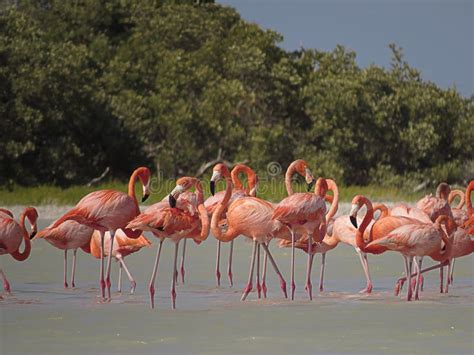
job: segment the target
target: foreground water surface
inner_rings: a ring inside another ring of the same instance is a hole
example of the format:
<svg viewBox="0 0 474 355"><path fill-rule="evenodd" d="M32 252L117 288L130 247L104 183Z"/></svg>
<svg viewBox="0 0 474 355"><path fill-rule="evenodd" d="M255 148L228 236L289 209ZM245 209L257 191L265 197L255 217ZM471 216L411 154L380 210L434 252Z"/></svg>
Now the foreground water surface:
<svg viewBox="0 0 474 355"><path fill-rule="evenodd" d="M240 296L247 277L251 245L241 238L236 241L234 251L234 288L229 288L225 272L229 245L223 245L222 286L216 289L214 274L216 241L211 237L199 246L188 242L186 265L186 284L177 287L177 310L171 310L169 292L173 250L173 245L165 242L157 280L156 309L150 310L147 289L158 241L151 236L152 246L126 258L127 263L138 284L134 295L128 294L128 283L124 274L122 294L114 292L112 302L102 303L98 297L98 261L79 250L75 289L64 289L62 283L63 253L43 241L35 242L29 260L20 263L7 256L1 257L0 264L10 280L13 292L0 298L1 336L0 353L5 354L21 353L50 354L75 353L158 353L163 354L282 353L381 353L474 353L473 256L458 260L455 267L455 280L449 294L439 294L438 271L425 276L425 288L420 301L408 303L393 294L393 284L403 271L401 255L394 253L368 257L374 284L373 295L358 294L365 284L363 272L356 254L352 248L342 245L327 254L325 292L317 292L321 255L316 256L313 272L314 300L308 302L304 289L306 255L298 251L296 258L297 293L294 303L282 298L275 273L269 267L267 299L258 300L255 292L251 293L247 301L241 303ZM271 249L285 277L289 280L290 251L272 245ZM118 265L113 262L113 289L116 290ZM47 225L50 220L40 220L40 227ZM426 260L425 265L433 264L432 260Z"/></svg>

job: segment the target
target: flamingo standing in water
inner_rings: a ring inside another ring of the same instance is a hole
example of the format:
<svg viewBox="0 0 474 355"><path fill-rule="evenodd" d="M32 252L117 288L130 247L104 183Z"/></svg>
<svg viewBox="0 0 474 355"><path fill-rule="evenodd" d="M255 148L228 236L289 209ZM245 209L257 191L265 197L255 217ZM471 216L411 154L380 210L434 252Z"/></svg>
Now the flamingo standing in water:
<svg viewBox="0 0 474 355"><path fill-rule="evenodd" d="M248 196L256 197L256 193L258 184L258 178L254 171L249 167L243 164L237 164L232 170L230 174L234 187L229 204L237 199ZM213 174L211 178L211 194L214 195L210 197L203 203L210 215L212 215L224 198L225 191L221 191L215 194L215 182L219 180L220 178L229 176L229 170L224 164L220 163L213 168ZM219 266L220 262L221 241L217 240L216 271L216 280L217 286L220 286L220 279L221 275ZM230 243L228 270L228 277L231 288L233 285L232 265L233 247L233 239ZM248 187L245 189L239 178L239 173L245 173L247 177Z"/></svg>
<svg viewBox="0 0 474 355"><path fill-rule="evenodd" d="M128 186L128 194L113 190L101 190L90 193L81 199L75 207L60 218L50 227L54 229L66 221L73 220L99 231L101 238L100 278L101 296L105 299L105 287L107 287L107 295L110 300L110 271L113 246L115 233L116 229L122 229L129 238L137 238L141 235L141 231L137 230L133 231L126 228L127 223L140 213L134 187L137 180L140 180L143 190L142 203L149 197L150 171L147 167L140 167L133 172L130 178ZM104 281L104 236L106 231L110 231L111 239L106 274L106 278Z"/></svg>
<svg viewBox="0 0 474 355"><path fill-rule="evenodd" d="M125 257L140 250L142 248L151 246L150 241L142 235L135 239L130 238L120 229L118 229L115 234L115 241L112 251L112 255L119 263L119 268L118 285L117 290L121 293L122 267L125 271L130 283L130 293L133 294L136 287L136 283L131 274L124 260ZM94 231L90 243L90 254L99 260L101 257L101 236L99 231ZM111 236L109 232L106 232L104 236L104 240L106 255L104 256L108 256L107 250L110 250Z"/></svg>
<svg viewBox="0 0 474 355"><path fill-rule="evenodd" d="M380 248L367 251L364 248L367 242L382 238L395 229L406 224L424 223L417 219L404 216L391 216L389 210L383 205L379 203L376 207L382 212L378 219L374 221L374 215L375 209L369 199L362 195L356 195L352 201L352 207L348 218L345 216L338 217L334 224L332 238L336 237L335 241L329 238L328 242L332 247L338 240L353 246L358 254L366 276L367 286L362 292L371 293L373 286L370 277L368 264L367 253L378 254L385 252L388 249ZM362 222L358 221L357 215L362 206L366 206L366 212ZM425 222L431 222L429 219Z"/></svg>
<svg viewBox="0 0 474 355"><path fill-rule="evenodd" d="M31 237L35 235L37 228L36 222L38 218L38 214L35 208L27 206L20 216L19 223L15 221L11 212L5 209L0 209L0 255L9 254L17 261L25 261L29 256L31 251L30 236L26 230L25 221L28 220L31 226ZM0 267L0 274L2 277L4 290L9 293L11 292L10 285L2 269ZM20 252L20 247L23 239L25 243L23 252Z"/></svg>
<svg viewBox="0 0 474 355"><path fill-rule="evenodd" d="M411 285L411 274L413 261L415 261L417 272L415 291L415 300L419 299L418 291L421 268L418 261L425 256L438 252L441 248L442 241L447 245L452 244L441 227L442 222L449 228L448 223L449 217L445 215L440 215L434 223L420 223L420 221L413 219L411 223L408 223L393 230L384 237L372 241L362 247L362 251L377 253L381 251L388 251L388 250L400 252L405 257L405 270L408 277L408 284ZM410 301L412 297L412 288L408 286L407 297L407 301ZM359 240L359 243L365 244L363 240Z"/></svg>
<svg viewBox="0 0 474 355"><path fill-rule="evenodd" d="M328 239L332 234L335 218L334 217L338 209L339 194L337 184L331 179L326 179L328 186L328 191L332 191L333 195L325 195L325 201L331 203L330 208L326 215L327 233L322 242L320 243L313 242L311 249L312 253L311 258L311 266L313 263L314 255L321 252L322 256L319 290L323 292L323 283L325 264L325 260L326 252L334 248L338 242L332 243L336 238L330 240ZM295 243L295 247L308 253L308 237L305 235L297 240ZM282 240L280 243L280 247L291 247L291 240Z"/></svg>
<svg viewBox="0 0 474 355"><path fill-rule="evenodd" d="M454 190L454 195L458 195L461 199L457 207L452 209L453 216L455 221L457 225L463 227L468 220L473 214L473 211L471 199L471 193L474 189L474 179L468 185L464 194L461 190ZM453 258L450 263L451 264L447 267L450 268L450 272L448 280L451 285L453 282L455 258ZM454 197L450 193L448 202L451 203ZM440 276L442 280L443 267L441 267L440 270L441 275ZM462 209L464 202L466 205L466 210ZM446 289L448 286L446 284Z"/></svg>
<svg viewBox="0 0 474 355"><path fill-rule="evenodd" d="M429 255L434 260L440 263L420 271L421 274L438 268L442 270L444 266L448 266L448 270L445 289L443 286L443 273L440 271L440 293L446 292L447 294L451 276L449 272L450 264L454 259L468 255L474 252L474 240L470 238L474 237L474 218L470 218L462 227L457 227L454 221L450 219L446 225L446 231L449 236L453 235L451 239L450 237L451 243L447 244L445 248ZM395 289L395 294L397 296L407 278L406 276L398 279ZM411 277L415 276L413 273Z"/></svg>
<svg viewBox="0 0 474 355"><path fill-rule="evenodd" d="M76 265L77 249L82 248L86 253L90 252L89 244L94 230L87 226L72 220L68 220L54 228L51 227L54 223L37 233L33 240L43 239L53 246L61 250L64 250L64 288L68 288L67 275L67 251L73 249L73 256L70 285L73 289L75 286L75 277Z"/></svg>
<svg viewBox="0 0 474 355"><path fill-rule="evenodd" d="M205 240L209 233L209 218L206 210L203 204L203 193L202 186L199 180L193 177L183 177L176 180L176 185L168 197L169 203L169 207L164 208L158 204L154 205L155 212L152 210L147 210L128 223L127 228L134 230L150 231L160 239L149 287L151 308L154 308L154 298L155 290L154 286L161 252L162 244L166 237L175 243L175 251L173 269L173 275L171 285L171 292L172 308L176 309L176 292L175 287L176 283L178 248L180 240L184 238L192 238L198 244ZM180 209L179 196L193 187L196 189L197 213L190 213L195 210L186 201L181 202L191 209Z"/></svg>
<svg viewBox="0 0 474 355"><path fill-rule="evenodd" d="M312 247L313 241L321 242L326 234L326 222L325 218L326 212L325 196L328 189L326 179L320 178L316 181L315 193L296 193L282 200L275 208L272 219L277 220L288 227L292 236L292 260L291 271L292 275L291 290L292 301L294 298L295 287L294 278L294 259L295 233L308 236L308 255L306 285L305 288L311 301L312 297L311 270L312 252Z"/></svg>
<svg viewBox="0 0 474 355"><path fill-rule="evenodd" d="M233 187L231 178L222 171L216 173L214 183L221 178L225 178L226 186L225 194L223 199L212 215L211 222L211 230L216 239L225 242L229 242L241 235L253 240L253 248L248 281L243 293L241 300L245 300L253 288L252 282L253 278L255 262L255 258L257 254L257 247L261 245L280 279L280 285L285 298L287 297L286 288L286 283L268 248L267 243L271 238L282 238L289 239L289 234L287 228L279 222L271 219L273 211L273 206L270 202L254 197L241 198L234 201L229 205L232 195L232 191ZM260 299L260 289L259 269L257 266L257 286L258 296ZM224 215L224 211L227 211L225 220L222 219Z"/></svg>

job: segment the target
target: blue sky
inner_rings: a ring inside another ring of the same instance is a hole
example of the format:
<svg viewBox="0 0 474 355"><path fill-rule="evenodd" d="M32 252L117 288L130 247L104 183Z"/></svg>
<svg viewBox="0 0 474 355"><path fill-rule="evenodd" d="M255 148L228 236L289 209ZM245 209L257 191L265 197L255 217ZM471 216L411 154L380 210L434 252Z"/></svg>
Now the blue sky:
<svg viewBox="0 0 474 355"><path fill-rule="evenodd" d="M216 0L219 4L234 6L245 20L259 24L262 28L271 28L285 36L281 47L291 50L301 46L323 50L332 50L338 43L356 51L358 63L363 67L373 63L384 66L388 66L391 54L387 44L393 42L402 47L408 63L421 71L424 79L432 81L444 88L455 86L465 96L473 95L474 67L474 0L312 0Z"/></svg>

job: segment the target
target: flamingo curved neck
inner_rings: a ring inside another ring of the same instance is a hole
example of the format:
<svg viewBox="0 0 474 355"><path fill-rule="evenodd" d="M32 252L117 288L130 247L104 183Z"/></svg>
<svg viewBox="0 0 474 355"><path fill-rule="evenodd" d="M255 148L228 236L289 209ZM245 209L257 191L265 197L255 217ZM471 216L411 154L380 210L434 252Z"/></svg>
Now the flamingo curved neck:
<svg viewBox="0 0 474 355"><path fill-rule="evenodd" d="M466 206L468 213L469 216L473 216L474 212L471 199L471 194L474 189L474 180L470 182L466 190L465 200Z"/></svg>
<svg viewBox="0 0 474 355"><path fill-rule="evenodd" d="M251 190L252 191L255 187L256 183L256 175L254 171L252 169L245 165L241 165L239 164L232 169L231 174L232 182L235 189L240 189L245 190L247 195L249 195ZM239 178L239 173L243 173L246 174L248 186L244 189L243 183L242 182Z"/></svg>
<svg viewBox="0 0 474 355"><path fill-rule="evenodd" d="M390 215L388 208L387 207L387 206L381 203L380 203L373 205L373 212L374 214L377 210L380 211L381 215L380 213L379 220L380 218L384 218Z"/></svg>
<svg viewBox="0 0 474 355"><path fill-rule="evenodd" d="M20 217L20 227L22 231L24 242L25 240L25 247L23 252L19 252L21 245L21 243L17 250L11 253L12 257L16 260L19 261L23 261L29 257L31 250L31 245L28 233L26 229L25 222L26 215L24 211Z"/></svg>
<svg viewBox="0 0 474 355"><path fill-rule="evenodd" d="M135 184L138 178L138 172L136 169L132 174L129 180L128 187L128 196L130 196L134 201L137 206L138 206L138 203L135 192Z"/></svg>
<svg viewBox="0 0 474 355"><path fill-rule="evenodd" d="M196 178L195 188L197 195L197 204L199 205L203 204L204 200L204 195L202 186L201 182L197 179Z"/></svg>
<svg viewBox="0 0 474 355"><path fill-rule="evenodd" d="M364 233L367 227L370 223L373 218L373 208L372 204L368 199L364 198L363 197L362 202L366 207L367 210L363 220L356 233L356 246L364 252L366 244L363 238Z"/></svg>
<svg viewBox="0 0 474 355"><path fill-rule="evenodd" d="M287 192L288 196L290 196L294 194L294 192L292 188L292 177L293 175L296 171L296 164L294 161L288 168L285 175L285 185Z"/></svg>
<svg viewBox="0 0 474 355"><path fill-rule="evenodd" d="M226 187L225 194L223 199L212 215L210 229L215 238L221 241L228 241L229 237L229 228L226 233L223 233L221 229L218 225L218 223L221 219L224 212L228 206L232 193L233 186L231 178L227 177L226 180Z"/></svg>
<svg viewBox="0 0 474 355"><path fill-rule="evenodd" d="M330 209L329 210L326 216L326 221L328 224L330 220L334 217L337 212L338 208L339 195L338 188L336 184L333 180L329 179L327 179L328 186L328 190L331 190L333 193L333 198Z"/></svg>

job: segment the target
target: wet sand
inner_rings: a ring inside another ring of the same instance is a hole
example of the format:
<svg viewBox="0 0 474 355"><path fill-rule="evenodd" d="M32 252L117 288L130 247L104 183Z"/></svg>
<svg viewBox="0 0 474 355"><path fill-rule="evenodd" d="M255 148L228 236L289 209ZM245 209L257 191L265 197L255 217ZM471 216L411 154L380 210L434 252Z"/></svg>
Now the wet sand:
<svg viewBox="0 0 474 355"><path fill-rule="evenodd" d="M352 248L342 245L327 254L325 292L318 293L320 255L316 256L313 271L314 301L308 301L304 289L306 254L297 252L297 294L294 302L283 299L275 273L269 267L268 280L269 293L267 300L258 300L254 291L244 303L239 299L247 277L251 245L240 238L235 242L234 287L229 289L226 274L228 245L222 245L222 287L215 288L214 269L216 241L211 237L199 246L188 242L186 284L177 286L177 310L171 311L169 294L173 248L169 242L164 244L157 282L156 309L149 309L147 287L158 242L152 237L153 246L125 259L138 284L135 295L128 295L128 282L124 274L122 294L114 292L111 303L102 303L98 297L98 261L79 250L75 290L62 288L63 253L43 241L35 241L30 259L20 263L7 256L1 257L0 265L10 279L13 293L0 298L1 334L0 354L122 353L197 354L248 353L382 353L474 353L474 268L472 256L457 260L455 268L455 280L449 294L439 294L438 271L427 275L420 301L407 303L403 298L393 296L393 285L403 271L401 255L394 253L368 257L374 284L373 295L358 294L365 285L363 272L356 254ZM290 249L280 249L273 245L271 249L285 277L289 282ZM118 266L113 262L113 287L115 292ZM46 226L51 220L40 220L40 227ZM432 260L425 260L424 265L433 265Z"/></svg>

